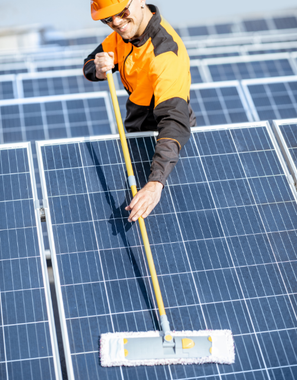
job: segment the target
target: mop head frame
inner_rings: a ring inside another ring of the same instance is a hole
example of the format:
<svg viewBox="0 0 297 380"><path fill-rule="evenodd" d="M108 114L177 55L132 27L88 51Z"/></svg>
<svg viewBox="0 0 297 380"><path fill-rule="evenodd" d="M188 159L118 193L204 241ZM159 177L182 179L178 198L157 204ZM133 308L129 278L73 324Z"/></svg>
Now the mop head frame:
<svg viewBox="0 0 297 380"><path fill-rule="evenodd" d="M230 364L235 362L234 342L232 334L230 330L202 330L198 331L187 331L171 332L173 339L173 348L164 349L164 340L163 333L159 331L106 333L101 335L100 342L100 359L102 367L123 366L137 366L144 365L148 366L178 364L184 365L189 364L203 364L207 363ZM180 342L188 342L192 341L192 347L196 346L196 348L186 347Z"/></svg>

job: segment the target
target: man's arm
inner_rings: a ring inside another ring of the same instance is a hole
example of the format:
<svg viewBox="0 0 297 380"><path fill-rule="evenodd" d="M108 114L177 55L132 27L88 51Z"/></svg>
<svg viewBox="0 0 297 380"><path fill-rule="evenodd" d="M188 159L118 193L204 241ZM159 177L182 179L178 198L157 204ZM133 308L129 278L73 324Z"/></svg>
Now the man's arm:
<svg viewBox="0 0 297 380"><path fill-rule="evenodd" d="M189 108L182 99L174 99L168 101L156 108L154 112L157 121L159 121L158 128L160 130L151 166L151 172L147 183L136 195L125 210L130 211L129 222L135 221L141 216L144 218L148 216L160 200L162 191L169 175L175 166L179 159L179 154L180 150L188 140L190 136Z"/></svg>

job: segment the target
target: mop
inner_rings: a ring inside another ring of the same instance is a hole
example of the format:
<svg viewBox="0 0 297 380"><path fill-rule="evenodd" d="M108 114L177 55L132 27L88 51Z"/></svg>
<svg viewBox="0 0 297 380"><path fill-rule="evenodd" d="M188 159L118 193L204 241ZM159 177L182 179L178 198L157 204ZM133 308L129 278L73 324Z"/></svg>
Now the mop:
<svg viewBox="0 0 297 380"><path fill-rule="evenodd" d="M126 332L106 333L101 335L100 342L100 353L101 365L105 367L120 366L158 365L179 364L196 364L213 363L230 364L234 363L235 358L233 337L230 330L173 331L171 331L168 319L165 310L158 279L154 263L144 220L141 216L138 220L154 291L160 317L161 331L133 332ZM134 198L137 192L136 182L133 170L126 138L111 70L107 71L107 77L120 138L128 176L128 181Z"/></svg>

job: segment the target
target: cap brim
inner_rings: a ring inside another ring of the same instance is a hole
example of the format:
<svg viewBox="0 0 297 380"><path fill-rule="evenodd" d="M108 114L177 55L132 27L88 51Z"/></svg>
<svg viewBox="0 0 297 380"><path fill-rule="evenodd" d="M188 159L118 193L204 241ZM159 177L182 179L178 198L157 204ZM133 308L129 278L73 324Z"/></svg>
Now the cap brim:
<svg viewBox="0 0 297 380"><path fill-rule="evenodd" d="M110 17L119 13L124 9L129 2L129 0L125 0L120 3L114 4L113 4L108 7L107 7L97 10L94 9L93 4L91 4L91 15L93 20L101 20Z"/></svg>

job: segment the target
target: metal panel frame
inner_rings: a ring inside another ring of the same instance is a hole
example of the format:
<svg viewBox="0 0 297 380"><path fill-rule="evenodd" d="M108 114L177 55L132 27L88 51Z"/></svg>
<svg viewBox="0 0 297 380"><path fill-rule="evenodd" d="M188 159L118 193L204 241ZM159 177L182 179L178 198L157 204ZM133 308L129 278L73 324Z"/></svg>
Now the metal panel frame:
<svg viewBox="0 0 297 380"><path fill-rule="evenodd" d="M33 159L32 151L30 142L25 142L21 143L5 144L0 144L0 150L18 149L26 149L27 153L30 176L31 183L35 217L37 232L38 243L40 258L46 305L48 320L53 359L55 375L57 380L62 380L62 376L59 352L57 338L54 315L51 295L49 278L47 270L46 255L43 238L43 233L41 224L40 211L40 207L38 198Z"/></svg>
<svg viewBox="0 0 297 380"><path fill-rule="evenodd" d="M284 138L280 127L284 125L293 124L297 124L297 118L292 119L273 120L273 129L279 144L285 160L288 166L291 173L290 174L291 180L295 186L295 190L297 191L297 169L296 165L293 160L288 146Z"/></svg>

